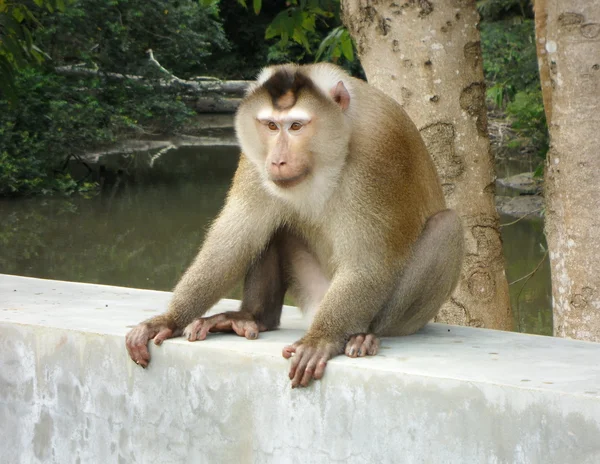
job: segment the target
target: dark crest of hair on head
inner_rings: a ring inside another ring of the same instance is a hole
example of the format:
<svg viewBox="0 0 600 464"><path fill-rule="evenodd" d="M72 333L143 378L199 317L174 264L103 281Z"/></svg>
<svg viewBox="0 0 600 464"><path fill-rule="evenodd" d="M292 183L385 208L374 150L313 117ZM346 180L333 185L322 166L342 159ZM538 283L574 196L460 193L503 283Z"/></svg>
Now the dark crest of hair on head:
<svg viewBox="0 0 600 464"><path fill-rule="evenodd" d="M299 93L304 89L314 89L314 85L311 79L300 72L284 68L275 72L263 85L271 97L273 106L276 110L283 110L288 109L294 106L298 98Z"/></svg>

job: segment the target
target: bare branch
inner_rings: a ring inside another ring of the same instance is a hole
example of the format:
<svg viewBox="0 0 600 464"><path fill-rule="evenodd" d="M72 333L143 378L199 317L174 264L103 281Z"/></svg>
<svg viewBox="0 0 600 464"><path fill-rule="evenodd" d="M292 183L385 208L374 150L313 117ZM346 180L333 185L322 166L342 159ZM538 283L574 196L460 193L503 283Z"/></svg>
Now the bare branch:
<svg viewBox="0 0 600 464"><path fill-rule="evenodd" d="M162 66L155 58L153 54L153 50L149 48L146 52L149 58L149 61L155 65L158 69L169 76L171 81L175 81L181 84L186 85L194 84L179 78Z"/></svg>

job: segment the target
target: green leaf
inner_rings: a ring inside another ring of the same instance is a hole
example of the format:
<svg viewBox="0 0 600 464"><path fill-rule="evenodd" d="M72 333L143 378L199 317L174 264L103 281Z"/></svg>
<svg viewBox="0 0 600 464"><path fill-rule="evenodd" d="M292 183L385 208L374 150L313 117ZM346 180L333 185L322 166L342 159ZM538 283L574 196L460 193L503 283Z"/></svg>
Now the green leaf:
<svg viewBox="0 0 600 464"><path fill-rule="evenodd" d="M354 57L353 42L347 30L342 25L332 30L320 45L315 58L315 61L319 61L324 57L329 60L338 60L342 55L349 61L353 61Z"/></svg>
<svg viewBox="0 0 600 464"><path fill-rule="evenodd" d="M12 59L18 68L26 65L26 62L22 47L18 41L13 37L5 37L2 43L3 47L8 51L9 55L9 60Z"/></svg>
<svg viewBox="0 0 600 464"><path fill-rule="evenodd" d="M22 22L25 17L25 15L20 7L17 6L12 9L12 15L15 20L20 23Z"/></svg>
<svg viewBox="0 0 600 464"><path fill-rule="evenodd" d="M260 13L262 5L262 0L253 0L253 6L254 12L257 16Z"/></svg>
<svg viewBox="0 0 600 464"><path fill-rule="evenodd" d="M352 40L349 35L347 30L345 30L342 37L340 42L341 48L342 53L348 61L354 61L353 45Z"/></svg>
<svg viewBox="0 0 600 464"><path fill-rule="evenodd" d="M310 51L310 45L307 38L305 31L301 29L295 29L292 36L293 40L298 43L304 46L306 50Z"/></svg>

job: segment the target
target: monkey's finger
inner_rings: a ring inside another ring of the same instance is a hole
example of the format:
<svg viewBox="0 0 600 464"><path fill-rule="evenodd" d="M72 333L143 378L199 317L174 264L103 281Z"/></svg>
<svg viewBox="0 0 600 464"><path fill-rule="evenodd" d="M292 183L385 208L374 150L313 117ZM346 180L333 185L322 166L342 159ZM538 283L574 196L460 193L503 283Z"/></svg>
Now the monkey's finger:
<svg viewBox="0 0 600 464"><path fill-rule="evenodd" d="M147 328L142 326L138 326L128 333L126 337L126 348L132 360L143 367L147 367L150 357L147 346L149 332Z"/></svg>
<svg viewBox="0 0 600 464"><path fill-rule="evenodd" d="M296 351L296 349L298 345L297 343L292 344L294 345L289 345L283 348L282 352L282 356L287 359L291 358Z"/></svg>
<svg viewBox="0 0 600 464"><path fill-rule="evenodd" d="M162 328L154 338L154 342L157 346L162 344L164 340L168 339L173 337L173 330L172 330L168 328Z"/></svg>
<svg viewBox="0 0 600 464"><path fill-rule="evenodd" d="M257 325L253 321L239 320L232 320L231 323L231 327L234 332L239 336L244 337L250 340L258 338L258 329Z"/></svg>
<svg viewBox="0 0 600 464"><path fill-rule="evenodd" d="M355 357L360 356L359 351L360 353L365 338L363 334L358 334L351 337L350 338L346 345L345 354L350 357Z"/></svg>
<svg viewBox="0 0 600 464"><path fill-rule="evenodd" d="M379 348L380 342L379 338L372 334L368 334L363 345L363 349L366 354L372 356L377 354Z"/></svg>
<svg viewBox="0 0 600 464"><path fill-rule="evenodd" d="M234 333L235 332L237 336L245 337L246 335L246 330L243 323L240 321L230 321L230 326Z"/></svg>
<svg viewBox="0 0 600 464"><path fill-rule="evenodd" d="M228 332L235 331L233 328L233 323L230 319L225 321L221 321L214 323L205 322L205 324L209 326L209 332Z"/></svg>
<svg viewBox="0 0 600 464"><path fill-rule="evenodd" d="M135 345L132 350L133 351L132 358L136 363L142 367L147 367L150 359L150 355L148 349L146 345Z"/></svg>
<svg viewBox="0 0 600 464"><path fill-rule="evenodd" d="M311 357L308 352L304 352L303 354L296 357L292 360L299 359L297 363L294 371L294 375L292 379L292 388L296 388L300 385L303 378L309 361ZM310 376L312 379L312 372Z"/></svg>
<svg viewBox="0 0 600 464"><path fill-rule="evenodd" d="M141 343L138 347L138 357L136 361L141 366L145 368L148 364L150 360L150 353L147 345L148 341L145 341L145 343Z"/></svg>
<svg viewBox="0 0 600 464"><path fill-rule="evenodd" d="M296 355L292 356L291 357L291 361L289 375L290 380L293 380L296 374L296 371L299 363L302 357L302 349L301 349L296 352L296 347L294 347L294 351L292 352Z"/></svg>
<svg viewBox="0 0 600 464"><path fill-rule="evenodd" d="M314 379L318 380L322 378L327 364L328 358L327 356L322 356L319 360L316 366L316 368L313 377Z"/></svg>
<svg viewBox="0 0 600 464"><path fill-rule="evenodd" d="M232 331L232 321L226 318L225 314L219 314L206 318L202 318L198 320L199 330L197 330L197 340L205 340L209 332L228 332Z"/></svg>
<svg viewBox="0 0 600 464"><path fill-rule="evenodd" d="M307 387L312 379L314 378L314 374L316 370L317 363L319 359L317 355L313 355L309 360L305 368L304 373L300 382L301 387Z"/></svg>
<svg viewBox="0 0 600 464"><path fill-rule="evenodd" d="M197 331L197 340L201 340L199 341L205 340L209 332L216 324L212 324L210 323L204 322L201 326L199 331Z"/></svg>
<svg viewBox="0 0 600 464"><path fill-rule="evenodd" d="M242 324L243 332L244 337L249 340L254 340L258 338L259 330L259 329L258 325L254 322L247 322L247 321Z"/></svg>
<svg viewBox="0 0 600 464"><path fill-rule="evenodd" d="M199 328L199 324L202 322L198 319L196 319L186 326L184 330L184 335L187 340L191 342L196 340L197 333Z"/></svg>

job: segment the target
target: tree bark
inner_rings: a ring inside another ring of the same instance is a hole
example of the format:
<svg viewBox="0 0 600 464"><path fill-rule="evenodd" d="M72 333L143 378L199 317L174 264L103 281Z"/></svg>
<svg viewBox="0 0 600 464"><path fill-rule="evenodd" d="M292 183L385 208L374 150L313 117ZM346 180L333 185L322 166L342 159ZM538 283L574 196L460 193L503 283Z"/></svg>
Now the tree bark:
<svg viewBox="0 0 600 464"><path fill-rule="evenodd" d="M598 178L600 167L600 2L586 0L538 0L535 5L538 57L551 141L545 167L546 233L550 254L553 299L554 331L556 336L575 338L600 342L600 183Z"/></svg>
<svg viewBox="0 0 600 464"><path fill-rule="evenodd" d="M487 131L485 92L478 25L479 20L474 0L412 0L397 2L381 2L373 0L342 0L343 19L357 45L358 53L369 82L400 102L419 128L438 169L448 205L460 212L465 228L467 252L459 285L452 298L442 309L436 320L447 323L510 330L513 324L499 228L499 220L494 201L494 169Z"/></svg>

